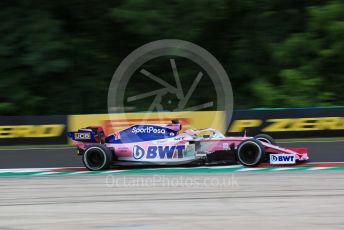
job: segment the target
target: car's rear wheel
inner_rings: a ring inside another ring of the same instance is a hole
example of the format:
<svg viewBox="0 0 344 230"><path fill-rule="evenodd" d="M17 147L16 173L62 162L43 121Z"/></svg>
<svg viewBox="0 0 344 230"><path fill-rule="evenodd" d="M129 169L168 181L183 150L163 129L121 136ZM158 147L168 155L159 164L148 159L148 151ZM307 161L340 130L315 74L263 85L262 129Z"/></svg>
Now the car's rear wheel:
<svg viewBox="0 0 344 230"><path fill-rule="evenodd" d="M251 166L249 167L257 166L258 164L262 162L265 157L265 152L264 148L260 142L254 139L250 139L243 141L238 147L236 153L237 159L239 163L245 166Z"/></svg>
<svg viewBox="0 0 344 230"><path fill-rule="evenodd" d="M112 153L109 148L103 145L99 144L95 144L86 149L83 155L83 162L86 168L93 171L104 170L109 169L111 166L112 161L113 157Z"/></svg>

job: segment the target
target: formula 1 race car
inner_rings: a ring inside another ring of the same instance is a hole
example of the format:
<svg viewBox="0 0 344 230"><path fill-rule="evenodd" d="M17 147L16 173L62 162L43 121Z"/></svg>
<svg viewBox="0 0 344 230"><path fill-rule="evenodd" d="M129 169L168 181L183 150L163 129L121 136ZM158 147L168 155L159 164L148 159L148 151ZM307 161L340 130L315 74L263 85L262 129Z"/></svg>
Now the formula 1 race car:
<svg viewBox="0 0 344 230"><path fill-rule="evenodd" d="M222 164L239 164L251 167L257 166L263 162L274 164L292 164L309 160L306 148L284 148L277 146L274 140L268 135L264 134L260 134L254 137L248 137L245 135L241 137L226 137L219 131L211 128L198 130L189 129L184 132L179 134L182 127L178 120L172 120L171 124L140 124L134 125L115 133L105 136L103 128L98 126L94 126L80 129L76 132L68 132L68 136L72 139L78 150L78 155L82 155L84 166L90 170L104 170L108 169L113 165L131 166L136 165L181 165L194 164L199 165Z"/></svg>

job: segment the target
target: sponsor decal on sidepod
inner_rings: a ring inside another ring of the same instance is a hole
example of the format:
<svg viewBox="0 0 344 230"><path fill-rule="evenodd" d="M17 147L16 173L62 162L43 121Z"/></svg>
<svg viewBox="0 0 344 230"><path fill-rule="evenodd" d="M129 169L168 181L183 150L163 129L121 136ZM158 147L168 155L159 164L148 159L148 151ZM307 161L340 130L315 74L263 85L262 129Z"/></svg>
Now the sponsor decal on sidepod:
<svg viewBox="0 0 344 230"><path fill-rule="evenodd" d="M146 159L153 159L158 158L162 159L183 158L183 152L185 149L185 145L162 146L149 146L146 150L138 145L134 145L133 150L133 157L136 159L140 159L144 157L144 155ZM173 154L176 152L177 150L177 154Z"/></svg>

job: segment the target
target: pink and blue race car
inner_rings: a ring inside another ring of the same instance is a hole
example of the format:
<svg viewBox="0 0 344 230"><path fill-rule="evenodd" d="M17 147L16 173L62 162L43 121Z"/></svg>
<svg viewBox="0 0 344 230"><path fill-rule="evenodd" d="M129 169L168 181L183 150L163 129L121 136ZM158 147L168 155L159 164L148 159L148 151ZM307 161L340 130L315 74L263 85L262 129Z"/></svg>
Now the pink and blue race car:
<svg viewBox="0 0 344 230"><path fill-rule="evenodd" d="M198 130L191 129L181 132L182 126L178 120L172 120L171 124L137 124L106 136L102 127L94 126L80 129L76 132L69 132L68 135L72 140L83 160L84 166L90 170L105 170L117 165L127 166L140 165L198 165L239 164L250 167L258 166L260 163L281 164L294 164L305 161L309 159L306 148L284 148L277 146L274 140L269 135L261 134L253 137L249 137L245 135L241 137L225 137L222 133L217 130L210 128Z"/></svg>

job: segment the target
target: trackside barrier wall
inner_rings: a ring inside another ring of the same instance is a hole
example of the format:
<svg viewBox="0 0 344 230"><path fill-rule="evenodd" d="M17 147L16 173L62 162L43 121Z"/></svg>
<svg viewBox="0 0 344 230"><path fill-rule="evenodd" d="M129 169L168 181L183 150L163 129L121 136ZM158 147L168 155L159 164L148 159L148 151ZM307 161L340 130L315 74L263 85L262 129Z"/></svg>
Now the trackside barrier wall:
<svg viewBox="0 0 344 230"><path fill-rule="evenodd" d="M114 114L81 115L59 116L0 116L0 145L24 145L67 144L66 131L74 131L79 128L94 125L100 125L104 127L107 134L124 128L136 123L168 123L171 119L178 118L183 125L183 130L190 128L199 129L211 127L220 130L228 135L238 136L243 134L246 128L248 135L252 136L259 133L266 133L271 135L275 138L283 139L300 138L329 137L344 137L344 107L334 107L330 108L312 108L290 109L262 109L240 110L234 111L229 127L224 127L222 122L223 118L223 113L214 111L146 113Z"/></svg>
<svg viewBox="0 0 344 230"><path fill-rule="evenodd" d="M232 121L227 130L227 135L242 135L246 128L248 135L252 136L261 133L265 133L277 138L283 139L298 138L339 137L344 137L344 107L334 107L330 108L300 108L294 109L262 109L240 110L235 111L232 117Z"/></svg>
<svg viewBox="0 0 344 230"><path fill-rule="evenodd" d="M67 142L66 134L67 130L67 116L0 116L0 145L45 145L66 144Z"/></svg>

